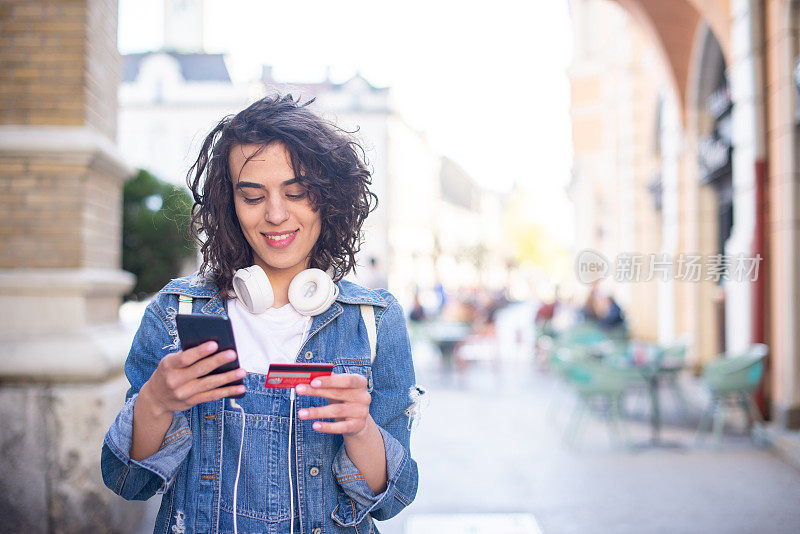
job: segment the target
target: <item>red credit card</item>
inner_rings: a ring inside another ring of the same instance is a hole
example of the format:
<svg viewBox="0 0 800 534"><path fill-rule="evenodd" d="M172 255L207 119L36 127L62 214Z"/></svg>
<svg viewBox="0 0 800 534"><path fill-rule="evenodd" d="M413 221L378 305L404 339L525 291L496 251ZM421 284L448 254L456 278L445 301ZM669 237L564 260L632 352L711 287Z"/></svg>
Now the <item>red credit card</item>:
<svg viewBox="0 0 800 534"><path fill-rule="evenodd" d="M270 388L292 388L300 384L309 384L313 379L331 375L333 368L333 364L270 364L268 369L265 387Z"/></svg>

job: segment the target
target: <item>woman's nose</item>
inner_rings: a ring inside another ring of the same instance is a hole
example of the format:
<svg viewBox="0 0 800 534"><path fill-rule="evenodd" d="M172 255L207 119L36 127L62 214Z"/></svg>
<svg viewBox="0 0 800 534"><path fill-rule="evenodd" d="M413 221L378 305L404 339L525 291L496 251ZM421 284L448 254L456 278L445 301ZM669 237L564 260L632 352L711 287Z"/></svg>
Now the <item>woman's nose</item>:
<svg viewBox="0 0 800 534"><path fill-rule="evenodd" d="M288 219L289 215L286 203L280 195L274 195L267 204L267 209L265 216L266 221L274 225L280 225Z"/></svg>

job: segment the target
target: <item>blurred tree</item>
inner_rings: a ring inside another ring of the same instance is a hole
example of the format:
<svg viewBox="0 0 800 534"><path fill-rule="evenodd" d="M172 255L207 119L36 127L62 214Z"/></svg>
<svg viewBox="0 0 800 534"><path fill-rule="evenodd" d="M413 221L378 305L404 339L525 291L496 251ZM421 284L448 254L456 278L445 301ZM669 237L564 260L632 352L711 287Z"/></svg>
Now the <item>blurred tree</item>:
<svg viewBox="0 0 800 534"><path fill-rule="evenodd" d="M123 269L137 275L136 285L125 299L141 299L157 291L172 278L179 275L182 262L195 254L195 246L188 231L192 201L190 195L182 189L159 179L141 168L137 175L125 184L123 192L123 248L122 255Z"/></svg>
<svg viewBox="0 0 800 534"><path fill-rule="evenodd" d="M544 270L549 275L558 277L563 274L564 270L569 268L568 255L564 248L557 242L543 225L535 223L525 223L516 225L512 231L512 237L515 249L515 256L519 262L530 262Z"/></svg>
<svg viewBox="0 0 800 534"><path fill-rule="evenodd" d="M565 247L555 239L546 224L536 218L534 211L530 208L532 193L516 185L506 208L503 223L506 235L510 236L516 261L520 264L529 263L536 266L548 275L561 280L568 280L572 275L570 257Z"/></svg>

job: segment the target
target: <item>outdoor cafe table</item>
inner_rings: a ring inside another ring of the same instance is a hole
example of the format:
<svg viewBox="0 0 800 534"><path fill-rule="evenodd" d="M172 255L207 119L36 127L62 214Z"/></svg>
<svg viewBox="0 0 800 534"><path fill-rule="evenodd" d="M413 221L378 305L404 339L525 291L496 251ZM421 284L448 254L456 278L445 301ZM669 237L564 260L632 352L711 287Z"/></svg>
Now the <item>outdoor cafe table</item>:
<svg viewBox="0 0 800 534"><path fill-rule="evenodd" d="M651 448L667 448L678 449L683 447L682 443L661 440L661 410L659 396L660 377L679 372L685 365L684 360L665 357L663 349L655 344L636 342L630 342L624 351L625 357L616 359L614 364L629 370L642 378L647 386L650 398L651 412L650 416L651 436L648 441L634 445L636 449Z"/></svg>
<svg viewBox="0 0 800 534"><path fill-rule="evenodd" d="M426 332L429 338L441 351L444 368L448 370L452 367L453 353L456 345L470 334L470 327L464 323L452 321L432 321L426 325Z"/></svg>

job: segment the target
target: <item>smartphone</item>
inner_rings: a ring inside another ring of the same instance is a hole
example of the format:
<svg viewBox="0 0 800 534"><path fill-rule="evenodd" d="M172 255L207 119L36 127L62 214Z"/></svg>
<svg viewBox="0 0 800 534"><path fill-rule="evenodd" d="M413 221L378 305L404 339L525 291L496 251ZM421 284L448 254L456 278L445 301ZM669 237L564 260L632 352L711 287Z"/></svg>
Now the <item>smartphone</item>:
<svg viewBox="0 0 800 534"><path fill-rule="evenodd" d="M228 319L214 316L180 314L175 317L182 350L186 350L197 346L209 341L215 341L218 345L218 352L231 349L236 350L231 324ZM226 363L213 370L208 374L219 374L234 370L239 368L238 355L237 359ZM243 385L243 380L239 379L228 385ZM228 398L242 398L245 394L238 394Z"/></svg>

